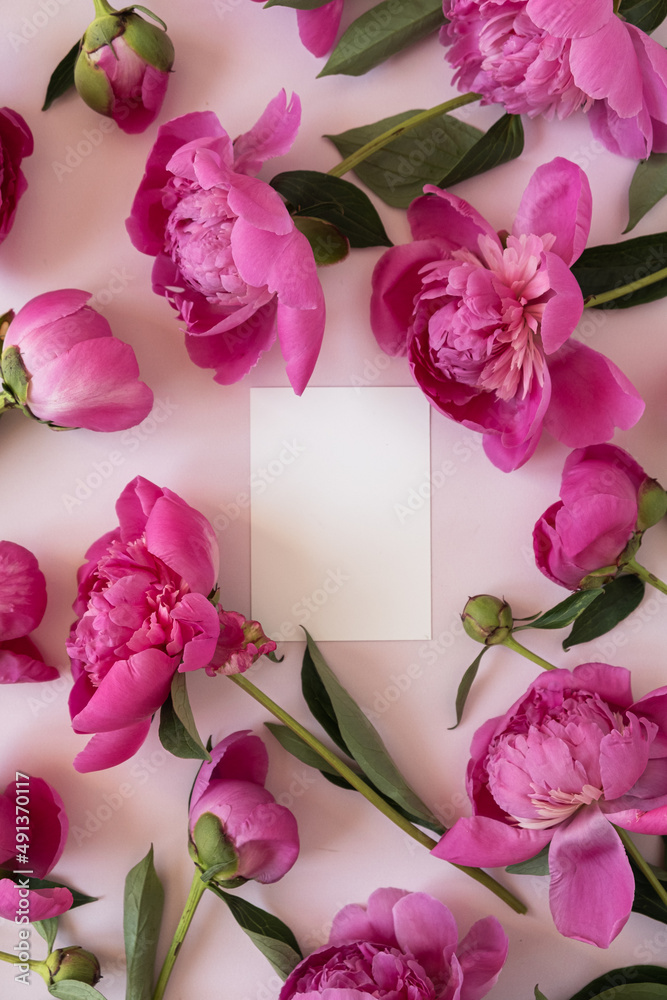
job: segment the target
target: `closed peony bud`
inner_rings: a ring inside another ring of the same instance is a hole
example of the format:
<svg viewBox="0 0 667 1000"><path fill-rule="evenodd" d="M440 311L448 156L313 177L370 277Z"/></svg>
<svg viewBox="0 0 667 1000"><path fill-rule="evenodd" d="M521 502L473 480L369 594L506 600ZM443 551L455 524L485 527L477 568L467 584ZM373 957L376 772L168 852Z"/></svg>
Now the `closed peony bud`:
<svg viewBox="0 0 667 1000"><path fill-rule="evenodd" d="M174 60L174 49L161 20L151 14L163 27L158 27L134 12L132 6L116 12L105 0L94 0L97 17L86 30L74 71L74 80L77 91L86 103L97 112L112 118L125 133L143 132L156 117L162 105L168 84L168 75Z"/></svg>
<svg viewBox="0 0 667 1000"><path fill-rule="evenodd" d="M73 980L95 986L102 977L99 962L95 955L83 949L79 946L70 946L63 949L58 949L50 954L45 962L50 975L49 985L66 980Z"/></svg>
<svg viewBox="0 0 667 1000"><path fill-rule="evenodd" d="M475 640L486 645L502 644L512 634L513 622L513 617L510 605L505 601L491 595L478 595L469 599L461 616L464 628L468 635Z"/></svg>
<svg viewBox="0 0 667 1000"><path fill-rule="evenodd" d="M656 480L647 477L640 486L638 493L638 515L636 527L638 531L643 531L659 522L667 512L667 493Z"/></svg>

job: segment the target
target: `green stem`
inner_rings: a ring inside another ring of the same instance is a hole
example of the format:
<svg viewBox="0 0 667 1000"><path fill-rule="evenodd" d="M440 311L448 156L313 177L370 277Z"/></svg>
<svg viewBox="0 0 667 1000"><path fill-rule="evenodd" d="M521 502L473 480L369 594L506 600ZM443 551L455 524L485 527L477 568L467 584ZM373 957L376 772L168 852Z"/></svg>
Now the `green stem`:
<svg viewBox="0 0 667 1000"><path fill-rule="evenodd" d="M648 863L642 856L626 830L616 826L615 828L627 853L641 871L652 886L663 905L667 908L667 890L658 878Z"/></svg>
<svg viewBox="0 0 667 1000"><path fill-rule="evenodd" d="M0 961L4 961L12 964L27 965L31 971L37 972L45 981L49 986L51 979L50 973L45 962L36 960L28 960L24 962L16 956L0 950Z"/></svg>
<svg viewBox="0 0 667 1000"><path fill-rule="evenodd" d="M475 93L467 93L443 103L433 108L421 112L393 127L368 142L328 171L331 176L340 177L405 132L435 117L445 114L462 106L479 100L482 95Z"/></svg>
<svg viewBox="0 0 667 1000"><path fill-rule="evenodd" d="M299 737L339 774L345 779L384 815L420 844L430 850L436 846L436 841L418 828L393 808L356 773L322 743L318 739L243 675L235 674L228 677L262 705ZM454 866L488 888L518 913L526 913L526 908L512 893L481 869L454 864Z"/></svg>
<svg viewBox="0 0 667 1000"><path fill-rule="evenodd" d="M153 996L153 1000L162 1000L165 990L175 962L200 900L207 887L205 882L201 879L199 870L195 868L194 874L187 900L170 946L159 975Z"/></svg>
<svg viewBox="0 0 667 1000"><path fill-rule="evenodd" d="M501 643L508 648L518 653L539 666L546 670L556 669L554 665L545 660L537 654L518 643L511 635Z"/></svg>
<svg viewBox="0 0 667 1000"><path fill-rule="evenodd" d="M96 17L103 17L108 15L117 13L116 9L112 7L106 0L93 0L95 9Z"/></svg>
<svg viewBox="0 0 667 1000"><path fill-rule="evenodd" d="M607 302L623 297L636 291L642 288L667 278L667 268L664 268L642 278L619 287L596 295L591 296L584 302L584 308L592 308Z"/></svg>
<svg viewBox="0 0 667 1000"><path fill-rule="evenodd" d="M628 570L634 574L642 581L649 584L662 593L667 595L667 585L635 560L634 557L622 563L623 568Z"/></svg>

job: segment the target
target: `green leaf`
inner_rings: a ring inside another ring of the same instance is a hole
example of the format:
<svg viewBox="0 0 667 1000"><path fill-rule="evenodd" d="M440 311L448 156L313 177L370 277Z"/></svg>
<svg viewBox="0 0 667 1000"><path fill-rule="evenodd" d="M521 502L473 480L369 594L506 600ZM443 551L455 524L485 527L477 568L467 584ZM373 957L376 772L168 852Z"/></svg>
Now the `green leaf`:
<svg viewBox="0 0 667 1000"><path fill-rule="evenodd" d="M529 625L519 626L515 631L531 628L546 629L557 629L567 627L598 597L603 594L603 588L596 588L585 591L577 591L561 602L543 614L531 621Z"/></svg>
<svg viewBox="0 0 667 1000"><path fill-rule="evenodd" d="M454 726L448 727L450 730L455 728L460 724L467 698L473 683L476 677L482 657L490 647L484 646L479 654L466 670L459 685L457 692L455 705L456 709L456 722Z"/></svg>
<svg viewBox="0 0 667 1000"><path fill-rule="evenodd" d="M127 875L125 883L124 906L124 932L127 969L126 1000L151 1000L155 962L164 902L164 890L153 865L153 849L152 844L149 852Z"/></svg>
<svg viewBox="0 0 667 1000"><path fill-rule="evenodd" d="M103 995L93 987L85 983L73 980L64 980L50 986L48 991L50 995L57 998L57 1000L104 1000Z"/></svg>
<svg viewBox="0 0 667 1000"><path fill-rule="evenodd" d="M72 893L73 901L71 909L91 902L96 901L97 897L88 896L79 892L63 882L37 878L30 875L28 888L34 889L67 888ZM11 870L0 869L0 878L7 878L16 883L25 881L25 876Z"/></svg>
<svg viewBox="0 0 667 1000"><path fill-rule="evenodd" d="M307 705L312 715L332 740L348 757L353 757L342 734L331 698L319 674L308 644L307 643L303 657L301 675L302 692Z"/></svg>
<svg viewBox="0 0 667 1000"><path fill-rule="evenodd" d="M535 1000L548 1000L545 996L540 990L538 985L537 984L534 988L534 992Z"/></svg>
<svg viewBox="0 0 667 1000"><path fill-rule="evenodd" d="M663 232L635 238L619 243L587 248L571 267L573 273L580 286L585 299L634 282L667 267L667 233ZM602 305L596 308L625 308L662 298L667 292L667 277Z"/></svg>
<svg viewBox="0 0 667 1000"><path fill-rule="evenodd" d="M334 776L342 782L344 787L352 789L352 785L344 778L325 760L296 734L286 726L276 723L267 722L265 725L283 748L301 762L326 774Z"/></svg>
<svg viewBox="0 0 667 1000"><path fill-rule="evenodd" d="M310 10L317 9L327 4L331 0L267 0L264 5L265 9L275 6L283 6L293 8L300 10Z"/></svg>
<svg viewBox="0 0 667 1000"><path fill-rule="evenodd" d="M393 245L385 231L379 215L366 194L349 181L320 172L303 170L284 172L274 177L270 183L286 200L292 215L316 218L332 224L346 237L352 247L385 246Z"/></svg>
<svg viewBox="0 0 667 1000"><path fill-rule="evenodd" d="M575 621L572 630L562 645L565 650L575 645L592 640L608 632L636 609L643 599L645 584L634 575L624 575L614 579L603 588L603 592L584 610Z"/></svg>
<svg viewBox="0 0 667 1000"><path fill-rule="evenodd" d="M13 345L2 351L1 360L2 367L0 373L3 382L20 405L27 405L29 378L19 350L16 346Z"/></svg>
<svg viewBox="0 0 667 1000"><path fill-rule="evenodd" d="M620 13L624 19L649 34L658 27L667 16L667 0L622 0L620 7Z"/></svg>
<svg viewBox="0 0 667 1000"><path fill-rule="evenodd" d="M644 215L667 194L667 154L659 153L653 153L645 160L640 162L635 171L629 190L629 220L624 232L630 232Z"/></svg>
<svg viewBox="0 0 667 1000"><path fill-rule="evenodd" d="M641 971L659 968L655 966L633 966L613 970L598 978L574 996L571 1000L597 1000L661 1000L667 1000L667 984L663 978L647 979L638 978L633 981L628 980L624 982L621 978L625 975L641 977L652 973ZM665 973L664 969L659 971Z"/></svg>
<svg viewBox="0 0 667 1000"><path fill-rule="evenodd" d="M547 845L534 857L522 862L507 866L505 870L509 873L514 874L522 874L540 876L549 875L548 858L549 845Z"/></svg>
<svg viewBox="0 0 667 1000"><path fill-rule="evenodd" d="M326 663L316 644L305 628L307 647L315 668L329 695L342 735L351 755L374 785L383 793L413 816L431 823L438 821L406 782L389 755L379 735L370 721L340 683Z"/></svg>
<svg viewBox="0 0 667 1000"><path fill-rule="evenodd" d="M343 74L357 76L362 75L406 47L433 33L446 23L443 12L441 0L403 0L399 5L393 0L383 0L355 20L344 32L319 75Z"/></svg>
<svg viewBox="0 0 667 1000"><path fill-rule="evenodd" d="M365 185L388 204L395 207L406 208L414 198L421 194L424 184L439 184L443 176L453 169L463 155L483 137L481 130L467 124L448 114L444 113L405 131L354 168L354 172ZM344 159L374 138L420 113L420 109L413 109L367 125L351 129L336 135L326 135Z"/></svg>
<svg viewBox="0 0 667 1000"><path fill-rule="evenodd" d="M322 220L302 216L298 216L293 219L296 228L307 238L312 250L316 265L321 266L337 263L345 258L349 252L349 245L347 240L335 226Z"/></svg>
<svg viewBox="0 0 667 1000"><path fill-rule="evenodd" d="M177 671L173 677L170 694L164 703L160 712L159 737L162 744L167 751L180 758L207 760L211 759L197 731L187 692L186 675Z"/></svg>
<svg viewBox="0 0 667 1000"><path fill-rule="evenodd" d="M437 183L439 187L446 188L518 157L524 149L524 133L520 115L505 114L496 122L478 140Z"/></svg>
<svg viewBox="0 0 667 1000"><path fill-rule="evenodd" d="M52 73L48 84L42 111L48 110L54 100L65 94L68 90L74 86L74 69L79 53L81 42L79 38Z"/></svg>
<svg viewBox="0 0 667 1000"><path fill-rule="evenodd" d="M628 856L635 882L635 892L632 910L661 922L667 923L667 909L663 903L658 897L653 887L642 870L636 864L632 857ZM651 866L660 881L665 882L664 873L660 873L655 867ZM667 838L662 836L663 845L667 845Z"/></svg>
<svg viewBox="0 0 667 1000"><path fill-rule="evenodd" d="M225 901L237 923L248 935L256 946L268 960L281 978L285 980L298 963L302 960L303 956L292 930L278 918L240 897L232 895L213 885L207 887Z"/></svg>
<svg viewBox="0 0 667 1000"><path fill-rule="evenodd" d="M58 917L52 917L44 920L33 922L33 927L47 943L47 948L49 953L53 950L53 946L57 935L58 925Z"/></svg>

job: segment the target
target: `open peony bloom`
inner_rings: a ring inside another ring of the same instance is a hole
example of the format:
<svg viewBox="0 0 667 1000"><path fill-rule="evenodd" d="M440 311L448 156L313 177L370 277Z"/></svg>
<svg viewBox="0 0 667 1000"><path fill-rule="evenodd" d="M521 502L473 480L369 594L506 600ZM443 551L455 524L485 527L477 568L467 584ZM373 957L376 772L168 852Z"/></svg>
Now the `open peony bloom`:
<svg viewBox="0 0 667 1000"><path fill-rule="evenodd" d="M44 879L61 857L68 834L68 822L63 803L56 790L43 779L17 773L16 781L10 784L0 796L0 877L4 868L13 871L27 870L36 878ZM73 898L69 889L59 888L29 889L8 878L0 878L0 916L17 923L33 922L60 915L72 906ZM20 816L28 817L29 822L21 822ZM25 840L20 834L25 832Z"/></svg>
<svg viewBox="0 0 667 1000"><path fill-rule="evenodd" d="M23 158L32 155L34 146L32 133L22 116L4 106L0 111L0 243L6 238L12 228L18 202L28 186L21 168Z"/></svg>
<svg viewBox="0 0 667 1000"><path fill-rule="evenodd" d="M354 904L345 906L334 918L328 945L314 952L296 966L281 990L278 1000L314 1000L321 996L327 1000L361 1000L366 997L382 1000L480 1000L496 982L507 955L508 940L498 921L491 916L477 921L459 943L457 926L449 909L437 899L423 892L411 893L390 887L372 892L366 907Z"/></svg>
<svg viewBox="0 0 667 1000"><path fill-rule="evenodd" d="M630 670L599 663L586 663L572 670L556 669L541 674L518 701L503 715L488 721L474 735L467 772L467 790L473 805L473 817L459 819L431 853L452 863L485 867L503 866L529 860L549 844L550 906L557 928L563 935L607 948L629 918L634 896L634 879L627 855L613 825L635 833L667 834L667 792L663 775L667 758L667 687L662 687L633 702Z"/></svg>
<svg viewBox="0 0 667 1000"><path fill-rule="evenodd" d="M212 879L221 884L253 879L266 884L277 881L292 867L299 853L299 841L296 820L287 808L276 803L273 797L264 787L268 769L268 755L262 740L248 731L240 731L232 734L212 748L210 761L203 763L196 778L190 802L189 819L190 851L194 861L203 872L215 867L217 871Z"/></svg>
<svg viewBox="0 0 667 1000"><path fill-rule="evenodd" d="M563 471L559 501L550 506L536 523L533 534L534 549L537 566L551 580L572 590L578 589L585 577L596 571L608 568L612 577L628 544L638 531L643 531L664 515L666 494L658 483L650 478L628 453L613 445L605 444L575 451L566 460Z"/></svg>
<svg viewBox="0 0 667 1000"><path fill-rule="evenodd" d="M582 293L569 267L584 251L591 220L591 194L586 176L574 163L559 157L535 170L522 199L510 234L500 234L467 202L437 187L426 186L426 194L413 201L408 212L414 243L388 249L379 260L372 277L371 324L380 346L391 355L407 354L414 378L438 411L483 435L485 452L494 464L505 471L516 469L532 455L544 428L569 447L581 447L610 439L616 426L627 428L637 422L645 407L637 392L618 368L601 354L570 338L584 309Z"/></svg>
<svg viewBox="0 0 667 1000"><path fill-rule="evenodd" d="M28 634L39 625L45 612L47 599L45 578L39 569L37 559L29 550L18 544L10 541L0 541L0 683L37 682L55 680L59 675L57 669L44 663L41 654Z"/></svg>
<svg viewBox="0 0 667 1000"><path fill-rule="evenodd" d="M166 297L186 326L186 344L191 359L200 367L216 369L215 380L225 385L241 380L278 336L292 387L300 394L309 380L320 349L325 319L324 300L310 243L296 228L280 195L265 182L253 176L267 159L288 152L298 131L301 109L296 95L288 105L284 90L268 106L251 130L232 141L213 112L190 113L161 126L126 226L136 248L156 258L153 270L153 291Z"/></svg>
<svg viewBox="0 0 667 1000"><path fill-rule="evenodd" d="M13 394L14 403L38 419L62 427L81 427L97 431L114 431L128 428L142 421L153 407L153 394L146 384L140 381L137 361L132 347L114 337L106 319L86 304L91 294L74 288L43 293L29 301L10 322L3 342L0 363L3 380Z"/></svg>
<svg viewBox="0 0 667 1000"><path fill-rule="evenodd" d="M611 151L636 159L643 159L652 151L667 152L667 54L662 46L614 12L614 0L562 4L557 0L445 0L444 13L450 22L441 29L441 42L449 46L447 59L456 70L455 79L462 90L482 93L484 103L501 103L509 113L565 118L580 108L588 112L594 135Z"/></svg>

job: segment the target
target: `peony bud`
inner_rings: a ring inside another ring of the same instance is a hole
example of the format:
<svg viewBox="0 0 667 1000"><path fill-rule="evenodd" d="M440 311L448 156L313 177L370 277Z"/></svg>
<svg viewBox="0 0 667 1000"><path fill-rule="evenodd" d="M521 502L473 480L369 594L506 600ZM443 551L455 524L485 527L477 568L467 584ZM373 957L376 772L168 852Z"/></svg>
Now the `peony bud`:
<svg viewBox="0 0 667 1000"><path fill-rule="evenodd" d="M461 616L465 631L473 639L485 645L501 644L512 634L513 624L513 617L510 605L505 601L491 595L478 595L469 599Z"/></svg>
<svg viewBox="0 0 667 1000"><path fill-rule="evenodd" d="M636 527L638 531L643 531L657 524L667 513L667 493L656 480L647 477L641 485L638 491L638 514Z"/></svg>
<svg viewBox="0 0 667 1000"><path fill-rule="evenodd" d="M50 954L45 963L50 975L49 986L64 980L74 980L94 987L102 977L99 961L94 954L83 949L79 946L70 946L63 949L58 949Z"/></svg>
<svg viewBox="0 0 667 1000"><path fill-rule="evenodd" d="M116 12L106 0L94 0L97 17L86 30L74 71L74 80L77 91L86 103L99 113L112 118L125 133L143 132L156 117L163 102L174 57L174 49L163 22L150 12L146 11L161 24L162 29L145 20L130 7Z"/></svg>
<svg viewBox="0 0 667 1000"><path fill-rule="evenodd" d="M230 882L236 885L247 881L242 877L236 878L239 862L239 858L231 840L226 836L220 819L212 813L208 812L201 815L197 821L192 832L189 847L190 855L195 863L206 876L205 881L230 886Z"/></svg>

